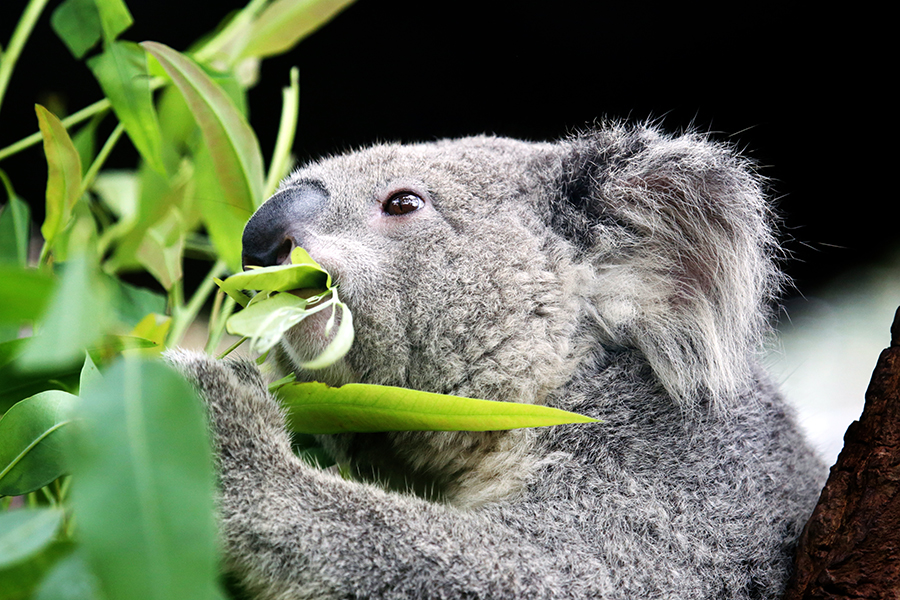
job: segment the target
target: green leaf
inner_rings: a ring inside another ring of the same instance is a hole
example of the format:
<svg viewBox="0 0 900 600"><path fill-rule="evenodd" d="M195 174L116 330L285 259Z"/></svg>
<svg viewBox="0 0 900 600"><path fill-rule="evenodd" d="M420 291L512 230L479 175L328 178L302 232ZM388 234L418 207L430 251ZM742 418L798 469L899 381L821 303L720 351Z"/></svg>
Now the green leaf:
<svg viewBox="0 0 900 600"><path fill-rule="evenodd" d="M275 193L281 180L288 175L291 167L291 153L297 126L299 103L299 70L294 66L290 72L290 86L282 89L283 100L282 113L275 148L273 152L268 175L266 180L264 193L267 197Z"/></svg>
<svg viewBox="0 0 900 600"><path fill-rule="evenodd" d="M109 291L92 261L82 256L65 263L62 277L45 316L41 322L37 335L29 343L19 360L20 368L33 371L56 368L76 362L80 364L84 350L98 340L112 322L109 307Z"/></svg>
<svg viewBox="0 0 900 600"><path fill-rule="evenodd" d="M165 600L173 598L211 598L216 594L217 561L213 495L213 476L205 416L194 389L172 370L160 362L125 359L107 370L101 383L86 390L80 407L73 467L73 504L83 550L107 598L139 598Z"/></svg>
<svg viewBox="0 0 900 600"><path fill-rule="evenodd" d="M149 228L136 254L137 259L156 279L166 290L170 290L174 284L182 279L182 259L186 235L183 218L177 208L173 207L166 218Z"/></svg>
<svg viewBox="0 0 900 600"><path fill-rule="evenodd" d="M181 92L196 118L210 151L226 200L230 204L247 210L249 215L263 201L263 170L259 142L244 118L224 91L199 67L191 60L167 46L154 42L143 42L142 47L156 58Z"/></svg>
<svg viewBox="0 0 900 600"><path fill-rule="evenodd" d="M334 301L331 316L326 327L326 335L329 335L335 320L335 309L339 307L341 317L337 332L324 350L312 360L299 364L302 368L315 370L324 368L333 364L347 354L354 340L354 334L352 314L347 306L340 302Z"/></svg>
<svg viewBox="0 0 900 600"><path fill-rule="evenodd" d="M214 161L207 146L202 146L196 149L194 157L194 187L193 194L196 199L202 218L210 239L219 257L224 260L231 271L239 271L241 267L241 241L243 229L253 211L230 203L218 175Z"/></svg>
<svg viewBox="0 0 900 600"><path fill-rule="evenodd" d="M80 553L76 551L57 562L42 580L32 600L100 600L99 584L83 557Z"/></svg>
<svg viewBox="0 0 900 600"><path fill-rule="evenodd" d="M0 495L12 496L25 494L38 489L52 482L65 472L64 459L67 438L65 434L78 398L63 391L46 391L16 403L0 420Z"/></svg>
<svg viewBox="0 0 900 600"><path fill-rule="evenodd" d="M216 280L217 285L245 308L228 319L226 326L227 332L251 338L251 347L255 352L264 353L271 349L282 337L285 332L306 318L330 307L333 311L325 328L328 336L336 319L336 308L340 308L341 319L338 329L327 347L314 359L301 365L304 369L320 369L332 364L348 353L354 338L352 316L347 306L339 301L337 291L332 285L331 276L316 263L304 249L297 247L291 253L292 264L250 269L227 278L224 282ZM248 303L242 289L264 290L266 294L258 294ZM293 290L303 290L305 298L284 292Z"/></svg>
<svg viewBox="0 0 900 600"><path fill-rule="evenodd" d="M273 347L281 338L285 332L306 318L329 307L331 303L319 302L310 307L308 300L286 293L280 293L267 297L260 295L263 299L256 302L252 302L244 309L229 318L226 325L228 333L251 338L251 347L255 352L264 353Z"/></svg>
<svg viewBox="0 0 900 600"><path fill-rule="evenodd" d="M322 26L353 2L353 0L274 0L251 25L247 41L239 57L254 57L261 58L282 53L290 49L302 39Z"/></svg>
<svg viewBox="0 0 900 600"><path fill-rule="evenodd" d="M10 186L7 186L8 201L6 205L0 209L0 262L7 262L17 264L23 267L27 264L28 254L28 244L30 236L30 209L27 203L17 196ZM0 177L5 183L9 183L5 174L0 170Z"/></svg>
<svg viewBox="0 0 900 600"><path fill-rule="evenodd" d="M66 227L71 216L73 206L80 196L81 180L81 167L80 158L65 128L57 117L40 105L35 105L36 111L43 140L43 145L48 167L46 194L46 217L40 231L49 245L59 232Z"/></svg>
<svg viewBox="0 0 900 600"><path fill-rule="evenodd" d="M85 360L80 373L79 384L79 394L82 394L89 387L103 380L99 370L88 352L85 352Z"/></svg>
<svg viewBox="0 0 900 600"><path fill-rule="evenodd" d="M132 223L137 220L139 214L140 198L140 182L137 172L129 170L106 170L98 174L91 186L92 191L96 193L99 198L118 218L120 222Z"/></svg>
<svg viewBox="0 0 900 600"><path fill-rule="evenodd" d="M446 431L487 431L577 423L597 422L596 419L549 407L521 403L480 400L418 391L395 387L360 384L349 384L336 388L317 382L287 384L278 389L277 393L288 410L290 425L296 431L313 434L330 434L350 432L415 431L425 430Z"/></svg>
<svg viewBox="0 0 900 600"><path fill-rule="evenodd" d="M227 278L220 287L225 291L234 290L242 290L287 291L303 289L314 289L323 291L332 287L331 277L321 266L316 263L304 249L297 247L291 252L291 264L257 268L237 273Z"/></svg>
<svg viewBox="0 0 900 600"><path fill-rule="evenodd" d="M86 174L97 153L96 142L97 128L107 113L101 112L93 117L72 136L73 143L78 152L82 166L82 176Z"/></svg>
<svg viewBox="0 0 900 600"><path fill-rule="evenodd" d="M65 44L76 59L81 59L102 37L102 28L100 15L94 0L66 0L55 9L51 16L51 27Z"/></svg>
<svg viewBox="0 0 900 600"><path fill-rule="evenodd" d="M74 544L70 542L54 541L37 554L27 560L9 568L0 569L0 596L5 600L35 600L34 594L44 579L54 568L59 563L72 553ZM53 596L53 600L82 600L63 595ZM98 597L90 600L100 600Z"/></svg>
<svg viewBox="0 0 900 600"><path fill-rule="evenodd" d="M45 508L47 509L21 509L0 513L0 569L15 565L35 555L52 542L62 520L62 510Z"/></svg>
<svg viewBox="0 0 900 600"><path fill-rule="evenodd" d="M55 279L48 274L40 271L0 264L0 319L0 323L19 324L23 321L33 321L41 315L55 287Z"/></svg>
<svg viewBox="0 0 900 600"><path fill-rule="evenodd" d="M128 28L134 21L123 0L94 0L97 6L99 12L104 38L107 42L111 42L117 38L119 34Z"/></svg>
<svg viewBox="0 0 900 600"><path fill-rule="evenodd" d="M87 63L110 102L114 111L137 149L150 166L161 174L165 174L166 170L162 157L162 143L159 123L154 109L146 54L142 48L136 44L128 42L113 42L107 44L103 53L90 59Z"/></svg>
<svg viewBox="0 0 900 600"><path fill-rule="evenodd" d="M167 301L165 296L149 289L134 286L114 277L103 276L104 287L110 288L111 294L111 306L117 321L129 328L134 327L145 318L148 313L165 313Z"/></svg>

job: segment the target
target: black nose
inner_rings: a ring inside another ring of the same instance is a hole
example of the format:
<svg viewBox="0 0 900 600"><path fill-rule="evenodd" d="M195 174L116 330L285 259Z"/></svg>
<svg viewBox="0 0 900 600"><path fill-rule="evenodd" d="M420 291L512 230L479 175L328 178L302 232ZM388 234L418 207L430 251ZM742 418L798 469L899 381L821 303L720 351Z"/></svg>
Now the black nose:
<svg viewBox="0 0 900 600"><path fill-rule="evenodd" d="M309 227L317 215L321 213L328 199L328 191L319 181L304 181L285 189L281 190L265 202L250 219L244 229L242 239L242 262L245 269L248 265L269 266L287 263L291 252L296 246L303 246L303 239L308 235Z"/></svg>

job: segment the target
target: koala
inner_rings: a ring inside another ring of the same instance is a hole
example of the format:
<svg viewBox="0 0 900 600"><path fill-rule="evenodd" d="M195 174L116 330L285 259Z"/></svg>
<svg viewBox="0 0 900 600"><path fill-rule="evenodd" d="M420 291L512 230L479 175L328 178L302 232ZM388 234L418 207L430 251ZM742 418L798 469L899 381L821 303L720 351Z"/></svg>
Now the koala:
<svg viewBox="0 0 900 600"><path fill-rule="evenodd" d="M308 598L753 599L778 597L789 575L793 549L824 482L825 468L803 438L790 409L754 359L765 336L771 303L783 282L776 264L778 249L761 176L731 148L694 132L670 137L651 124L608 123L551 144L486 136L405 145L385 144L322 160L293 172L249 220L243 235L244 264L282 264L299 245L331 273L354 317L356 339L347 356L329 368L305 372L300 366L328 344L327 310L289 330L273 358L277 369L336 386L351 382L390 385L461 396L553 406L600 419L599 423L487 432L392 432L322 436L321 442L343 468L344 474L313 468L293 454L282 411L253 363L175 351L168 358L193 381L208 407L220 480L220 520L227 565L251 596L268 599Z"/></svg>

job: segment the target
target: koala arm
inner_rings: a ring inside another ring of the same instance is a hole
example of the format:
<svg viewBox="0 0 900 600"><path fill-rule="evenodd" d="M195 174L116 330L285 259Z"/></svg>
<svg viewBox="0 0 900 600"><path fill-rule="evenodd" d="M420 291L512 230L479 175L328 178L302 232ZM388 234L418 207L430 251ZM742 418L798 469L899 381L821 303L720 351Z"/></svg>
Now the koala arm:
<svg viewBox="0 0 900 600"><path fill-rule="evenodd" d="M220 480L219 512L225 553L232 562L228 565L259 598L434 597L519 597L524 593L533 598L563 598L559 583L545 574L558 571L545 551L533 547L500 521L472 511L464 511L404 494L390 493L372 485L344 480L335 474L311 468L292 453L282 410L251 362L235 360L218 361L203 354L173 350L166 357L194 384L207 406Z"/></svg>

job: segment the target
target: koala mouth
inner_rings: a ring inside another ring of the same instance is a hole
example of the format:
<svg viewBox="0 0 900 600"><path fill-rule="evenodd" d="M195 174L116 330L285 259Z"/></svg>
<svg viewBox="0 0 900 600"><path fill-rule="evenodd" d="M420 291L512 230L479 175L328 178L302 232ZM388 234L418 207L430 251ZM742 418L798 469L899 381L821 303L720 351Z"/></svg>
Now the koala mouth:
<svg viewBox="0 0 900 600"><path fill-rule="evenodd" d="M313 305L328 299L332 295L326 289L316 288L300 288L298 289L289 290L286 292L301 298L307 300L314 299L310 304ZM317 296L322 296L318 298Z"/></svg>

